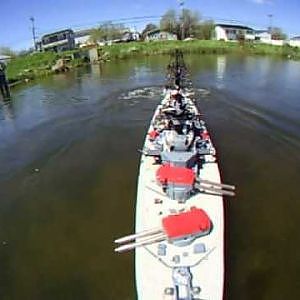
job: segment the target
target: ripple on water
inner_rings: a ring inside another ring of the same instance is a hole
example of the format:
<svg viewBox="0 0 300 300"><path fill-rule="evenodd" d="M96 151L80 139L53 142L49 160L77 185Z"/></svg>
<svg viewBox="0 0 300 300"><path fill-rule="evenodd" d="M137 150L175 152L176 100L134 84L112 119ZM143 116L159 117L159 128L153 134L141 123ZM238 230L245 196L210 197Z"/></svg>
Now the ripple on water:
<svg viewBox="0 0 300 300"><path fill-rule="evenodd" d="M161 88L156 86L152 86L154 87L145 87L127 91L120 94L121 95L117 98L120 100L124 100L143 99L152 99L158 97L159 97L162 95Z"/></svg>

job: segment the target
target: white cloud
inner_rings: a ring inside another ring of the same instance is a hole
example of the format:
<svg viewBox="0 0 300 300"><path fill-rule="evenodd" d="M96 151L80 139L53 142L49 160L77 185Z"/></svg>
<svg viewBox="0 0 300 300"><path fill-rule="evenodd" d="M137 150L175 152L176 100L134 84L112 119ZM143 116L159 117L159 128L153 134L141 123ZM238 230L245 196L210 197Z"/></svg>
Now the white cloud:
<svg viewBox="0 0 300 300"><path fill-rule="evenodd" d="M272 4L272 1L270 0L253 0L251 1L257 4Z"/></svg>

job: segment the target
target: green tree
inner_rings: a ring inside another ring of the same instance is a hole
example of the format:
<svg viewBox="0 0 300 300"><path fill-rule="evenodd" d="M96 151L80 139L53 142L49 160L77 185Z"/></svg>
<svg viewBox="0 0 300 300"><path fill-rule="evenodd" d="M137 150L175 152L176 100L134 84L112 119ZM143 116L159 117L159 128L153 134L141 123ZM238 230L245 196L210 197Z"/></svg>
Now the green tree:
<svg viewBox="0 0 300 300"><path fill-rule="evenodd" d="M148 23L143 30L141 34L143 40L144 38L145 40L146 34L146 33L153 30L158 29L157 25L156 25L152 23Z"/></svg>
<svg viewBox="0 0 300 300"><path fill-rule="evenodd" d="M91 30L90 35L90 39L92 42L97 43L99 41L103 40L104 33L103 32L101 29L102 28L95 28Z"/></svg>
<svg viewBox="0 0 300 300"><path fill-rule="evenodd" d="M210 21L206 21L202 22L197 26L196 25L194 36L199 39L205 40L209 40L213 38L214 34L214 29L215 27L214 22L209 20Z"/></svg>
<svg viewBox="0 0 300 300"><path fill-rule="evenodd" d="M271 31L271 36L273 40L285 40L287 37L287 35L283 32L281 28L277 27L273 27L272 29L271 27L270 33Z"/></svg>

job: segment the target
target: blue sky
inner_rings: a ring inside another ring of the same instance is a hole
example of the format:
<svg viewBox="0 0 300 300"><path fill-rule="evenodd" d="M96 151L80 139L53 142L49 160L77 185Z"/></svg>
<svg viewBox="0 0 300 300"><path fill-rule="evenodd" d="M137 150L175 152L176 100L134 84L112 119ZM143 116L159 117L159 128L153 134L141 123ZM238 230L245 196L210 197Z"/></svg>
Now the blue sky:
<svg viewBox="0 0 300 300"><path fill-rule="evenodd" d="M133 1L121 0L113 0L109 1L105 0L1 0L0 5L1 14L0 25L0 46L8 46L18 50L24 48L28 48L31 44L32 33L31 33L29 17L34 16L38 35L64 28L73 27L71 28L89 27L106 20L113 20L143 16L161 16L166 10L171 8L178 9L178 0L137 0ZM243 24L253 26L256 28L263 29L267 27L269 23L268 14L272 14L273 26L281 27L289 36L300 35L300 0L185 0L185 8L198 10L205 17L211 17L217 21L234 20L241 21ZM134 21L126 21L128 26L132 27L135 26L138 30L144 27L147 20L138 20ZM155 17L147 21L156 21Z"/></svg>

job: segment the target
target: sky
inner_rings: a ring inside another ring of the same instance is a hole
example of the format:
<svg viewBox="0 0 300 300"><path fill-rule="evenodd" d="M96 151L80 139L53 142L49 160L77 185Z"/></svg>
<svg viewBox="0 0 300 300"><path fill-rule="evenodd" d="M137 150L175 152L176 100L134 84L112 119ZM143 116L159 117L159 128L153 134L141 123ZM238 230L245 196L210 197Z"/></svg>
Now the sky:
<svg viewBox="0 0 300 300"><path fill-rule="evenodd" d="M37 34L38 36L55 31L59 29L70 28L74 29L87 28L95 26L103 21L125 19L136 17L150 17L131 20L120 20L120 22L125 22L127 26L141 31L148 22L159 22L159 16L163 15L168 9L175 9L179 10L178 0L102 0L0 0L0 9L1 13L0 26L0 46L6 46L16 50L26 49L32 46L32 34L30 17L34 17ZM184 7L189 9L196 10L205 18L210 18L217 22L227 23L227 20L237 20L242 24L250 26L256 29L265 29L270 25L282 28L285 33L292 37L296 35L300 35L300 0L185 0ZM271 13L272 17L268 17Z"/></svg>

